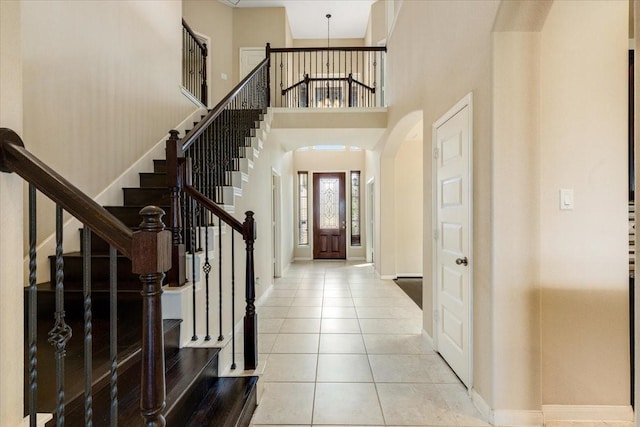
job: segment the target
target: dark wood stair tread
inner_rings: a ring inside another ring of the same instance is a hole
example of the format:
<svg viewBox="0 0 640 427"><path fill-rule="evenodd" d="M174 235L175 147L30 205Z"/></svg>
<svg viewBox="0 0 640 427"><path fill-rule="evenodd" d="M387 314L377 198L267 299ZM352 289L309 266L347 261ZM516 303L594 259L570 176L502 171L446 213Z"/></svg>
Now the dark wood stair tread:
<svg viewBox="0 0 640 427"><path fill-rule="evenodd" d="M167 419L171 417L172 412L181 410L185 401L189 398L192 391L200 385L209 383L217 374L217 356L220 350L216 348L183 348L166 358L165 367L166 388L167 392L164 412ZM140 362L139 360L125 371L119 374L118 387L118 426L140 426L142 421L139 405L140 393ZM93 424L98 426L109 425L110 413L110 389L108 384L93 394ZM65 415L65 426L84 426L84 408L81 406ZM181 425L168 423L167 425Z"/></svg>
<svg viewBox="0 0 640 427"><path fill-rule="evenodd" d="M246 377L223 377L215 378L210 385L207 393L189 419L182 423L174 424L194 427L199 426L219 427L248 426L256 405L256 389L258 377L254 376Z"/></svg>
<svg viewBox="0 0 640 427"><path fill-rule="evenodd" d="M69 341L65 361L65 425L84 425L84 377L82 327L82 322L73 322L72 325L75 336ZM132 387L139 387L141 351L140 345L141 333L139 322L131 319L121 322L130 325L127 329L119 323L118 358L118 396L126 402L127 391ZM109 425L94 422L100 413L96 410L104 404L99 399L106 399L107 419L108 415L110 388L110 370L108 325L104 322L106 328L95 329L98 322L94 322L93 344L93 379L94 425ZM44 412L54 412L55 404L55 374L53 352L50 345L40 345L39 350L39 373L46 372L47 376L39 376L39 407L44 408ZM176 355L179 342L179 326L182 321L175 319L163 320L163 330L165 338L165 357L169 360ZM52 368L43 370L42 368L50 363ZM46 425L55 425L55 419ZM97 331L107 329L102 334Z"/></svg>

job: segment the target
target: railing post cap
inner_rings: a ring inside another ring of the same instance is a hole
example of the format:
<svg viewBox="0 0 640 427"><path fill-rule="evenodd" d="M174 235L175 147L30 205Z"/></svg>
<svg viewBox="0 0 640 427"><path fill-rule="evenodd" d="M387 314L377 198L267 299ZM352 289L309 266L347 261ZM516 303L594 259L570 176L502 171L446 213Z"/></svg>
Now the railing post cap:
<svg viewBox="0 0 640 427"><path fill-rule="evenodd" d="M179 135L180 133L178 130L174 129L173 129L169 131L170 138L168 139L172 139L175 140L179 139Z"/></svg>
<svg viewBox="0 0 640 427"><path fill-rule="evenodd" d="M139 211L139 215L143 216L143 219L140 225L140 230L149 231L160 231L164 230L165 226L161 218L166 214L164 210L156 206L151 205L143 208Z"/></svg>
<svg viewBox="0 0 640 427"><path fill-rule="evenodd" d="M168 230L164 230L165 226L161 219L165 213L162 209L156 206L146 206L138 212L143 218L139 230L133 233L132 250L132 272L139 274L152 274L166 272L171 268L171 234Z"/></svg>

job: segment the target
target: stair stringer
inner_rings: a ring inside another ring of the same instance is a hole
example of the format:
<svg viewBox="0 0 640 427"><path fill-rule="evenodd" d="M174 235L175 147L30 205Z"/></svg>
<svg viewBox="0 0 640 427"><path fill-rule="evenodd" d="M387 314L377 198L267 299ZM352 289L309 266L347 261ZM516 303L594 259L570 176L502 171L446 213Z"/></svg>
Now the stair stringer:
<svg viewBox="0 0 640 427"><path fill-rule="evenodd" d="M147 171L152 169L153 159L165 158L165 147L169 134L167 134L135 162L118 176L114 181L93 198L97 203L103 206L110 205L121 205L123 201L122 189L126 187L136 187L139 183L139 173ZM80 251L80 242L77 238L78 229L82 227L81 222L72 217L63 224L63 253ZM49 262L47 257L38 257L36 269L37 275L36 282L41 283L49 280ZM202 114L207 112L202 108L194 111L174 128L183 136L194 120L198 120ZM54 254L56 245L55 232L42 241L36 248L38 253ZM29 259L27 255L23 260L24 271L29 272ZM24 279L28 280L29 275L25 274Z"/></svg>

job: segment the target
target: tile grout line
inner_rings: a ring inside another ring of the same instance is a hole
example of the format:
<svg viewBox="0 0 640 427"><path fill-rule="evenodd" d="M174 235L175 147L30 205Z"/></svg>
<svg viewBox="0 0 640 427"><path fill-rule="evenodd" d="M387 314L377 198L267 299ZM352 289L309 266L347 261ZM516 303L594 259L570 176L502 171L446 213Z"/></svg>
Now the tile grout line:
<svg viewBox="0 0 640 427"><path fill-rule="evenodd" d="M312 426L314 425L315 405L317 392L319 363L320 344L322 337L322 314L324 307L324 300L322 299L320 323L318 342L317 346L316 361L316 369L314 381L314 391L312 399L311 412L311 420L310 425ZM322 292L324 298L324 281L323 286Z"/></svg>

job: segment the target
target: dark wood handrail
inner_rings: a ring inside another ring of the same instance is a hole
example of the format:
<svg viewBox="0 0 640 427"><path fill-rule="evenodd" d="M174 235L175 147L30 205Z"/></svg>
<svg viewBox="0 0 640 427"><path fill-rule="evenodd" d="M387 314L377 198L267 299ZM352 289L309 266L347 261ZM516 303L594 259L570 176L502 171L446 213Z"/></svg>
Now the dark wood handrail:
<svg viewBox="0 0 640 427"><path fill-rule="evenodd" d="M268 67L269 65L270 58L268 57L261 62L224 98L192 129L188 132L182 140L182 150L186 151L196 140L214 121L224 110L233 98L241 92L252 78L255 76L262 67Z"/></svg>
<svg viewBox="0 0 640 427"><path fill-rule="evenodd" d="M183 191L195 200L202 206L218 217L236 231L243 234L243 225L236 219L226 211L192 186L188 185L184 185Z"/></svg>
<svg viewBox="0 0 640 427"><path fill-rule="evenodd" d="M282 96L283 95L284 95L288 92L296 88L301 85L309 82L313 80L307 76L309 75L305 75L305 78L290 86L284 89L281 89Z"/></svg>
<svg viewBox="0 0 640 427"><path fill-rule="evenodd" d="M324 78L320 77L316 77L312 78L305 74L305 78L294 84L286 88L281 90L282 95L284 95L288 92L303 84L310 82L328 82L341 81L353 83L358 85L374 93L375 93L375 88L369 86L351 77L326 77Z"/></svg>
<svg viewBox="0 0 640 427"><path fill-rule="evenodd" d="M204 52L207 50L206 46L202 43L201 42L197 36L188 24L183 18L182 20L182 24L183 26L191 36L197 44L200 49Z"/></svg>
<svg viewBox="0 0 640 427"><path fill-rule="evenodd" d="M355 79L351 79L352 83L353 83L362 87L372 92L373 93L375 93L375 88L373 87L371 87Z"/></svg>
<svg viewBox="0 0 640 427"><path fill-rule="evenodd" d="M289 48L272 48L269 50L273 53L284 53L305 52L328 51L381 51L386 52L387 50L386 46L363 46L347 47L337 46L335 47L311 47Z"/></svg>
<svg viewBox="0 0 640 427"><path fill-rule="evenodd" d="M24 148L23 141L13 130L5 128L0 128L0 169L4 172L14 172L33 185L44 194L89 227L92 231L118 250L127 257L131 259L132 253L133 231L92 199Z"/></svg>

